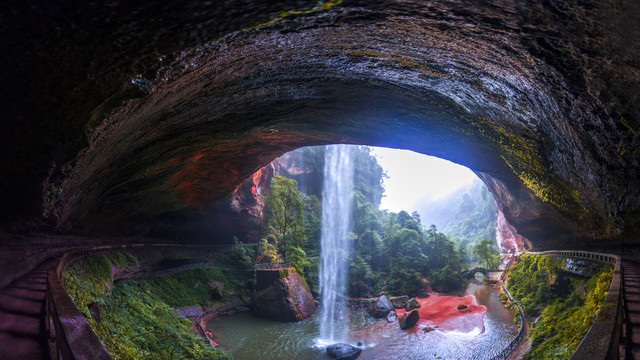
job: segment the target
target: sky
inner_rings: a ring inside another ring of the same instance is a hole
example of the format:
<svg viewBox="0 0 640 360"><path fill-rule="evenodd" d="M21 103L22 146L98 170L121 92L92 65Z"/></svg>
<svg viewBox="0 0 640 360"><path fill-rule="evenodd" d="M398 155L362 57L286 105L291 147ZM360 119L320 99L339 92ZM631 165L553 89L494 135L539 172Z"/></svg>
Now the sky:
<svg viewBox="0 0 640 360"><path fill-rule="evenodd" d="M446 160L417 153L411 151L376 147L372 147L372 153L390 178L384 180L385 195L382 199L380 209L387 209L393 212L405 210L410 213L418 208L418 203L443 198L451 194L457 190L471 185L476 176L472 171L465 167Z"/></svg>

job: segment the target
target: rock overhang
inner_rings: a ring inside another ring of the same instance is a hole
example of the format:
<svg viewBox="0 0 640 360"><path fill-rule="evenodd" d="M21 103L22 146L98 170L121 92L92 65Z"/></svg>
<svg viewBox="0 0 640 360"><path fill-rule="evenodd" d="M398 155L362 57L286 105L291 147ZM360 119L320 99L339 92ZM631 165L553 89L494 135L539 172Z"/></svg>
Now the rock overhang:
<svg viewBox="0 0 640 360"><path fill-rule="evenodd" d="M510 222L537 245L546 246L561 238L608 238L623 231L638 232L632 219L638 210L637 164L634 126L638 121L611 119L617 104L605 104L594 94L579 93L576 88L591 90L593 86L574 79L576 72L549 60L544 51L577 63L584 55L539 46L557 39L535 37L553 31L529 23L546 12L558 16L553 8L524 8L514 4L469 6L444 3L427 6L419 2L382 1L365 4L348 2L317 12L287 16L278 21L231 34L209 44L182 52L173 62L162 67L143 95L103 111L105 115L91 130L88 149L81 154L67 175L54 185L56 194L47 203L62 228L88 233L112 232L116 223L119 231L137 232L174 227L199 227L215 232L215 228L202 224L228 201L228 196L242 180L278 155L300 146L333 143L353 143L405 148L451 160L476 170L492 190ZM575 40L567 33L564 40L572 46L595 47ZM592 74L591 83L605 80ZM576 13L583 8L573 4Z"/></svg>

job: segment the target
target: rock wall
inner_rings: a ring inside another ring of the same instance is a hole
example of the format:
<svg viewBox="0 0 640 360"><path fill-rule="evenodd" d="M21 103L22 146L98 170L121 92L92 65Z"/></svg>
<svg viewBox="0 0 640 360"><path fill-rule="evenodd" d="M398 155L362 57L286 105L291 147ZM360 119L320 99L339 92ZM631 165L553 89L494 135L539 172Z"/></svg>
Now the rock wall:
<svg viewBox="0 0 640 360"><path fill-rule="evenodd" d="M525 250L531 247L530 242L526 238L519 234L517 232L508 222L501 211L499 210L497 215L496 236L496 241L502 253L513 253Z"/></svg>

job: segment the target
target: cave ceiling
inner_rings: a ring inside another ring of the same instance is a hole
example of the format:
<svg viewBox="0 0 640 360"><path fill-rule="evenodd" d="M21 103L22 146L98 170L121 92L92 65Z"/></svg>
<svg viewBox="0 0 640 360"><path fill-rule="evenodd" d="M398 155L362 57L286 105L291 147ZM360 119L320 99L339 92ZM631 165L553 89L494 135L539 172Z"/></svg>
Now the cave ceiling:
<svg viewBox="0 0 640 360"><path fill-rule="evenodd" d="M640 230L640 176L638 160L640 145L639 65L640 5L629 1L553 1L539 2L499 1L390 1L278 2L235 1L97 2L64 6L51 2L5 2L0 11L2 22L3 71L2 198L4 224L39 218L61 231L89 235L155 235L200 234L215 239L217 217L240 182L279 155L300 146L336 143L365 144L409 149L450 160L473 169L490 188L513 226L540 248L636 236Z"/></svg>

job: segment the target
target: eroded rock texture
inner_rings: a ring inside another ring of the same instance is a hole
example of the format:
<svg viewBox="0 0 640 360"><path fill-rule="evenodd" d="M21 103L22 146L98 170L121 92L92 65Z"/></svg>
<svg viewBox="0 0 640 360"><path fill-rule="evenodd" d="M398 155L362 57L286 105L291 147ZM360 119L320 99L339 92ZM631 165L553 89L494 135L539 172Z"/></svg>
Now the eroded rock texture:
<svg viewBox="0 0 640 360"><path fill-rule="evenodd" d="M215 236L221 226L214 219L228 208L238 184L277 156L304 144L353 143L405 148L455 161L476 171L494 193L507 220L537 248L583 246L589 241L637 234L640 229L640 175L638 161L640 142L639 70L640 5L630 1L551 1L540 3L509 1L367 1L326 2L315 8L307 2L144 2L139 6L110 3L88 3L80 8L64 9L50 3L14 4L3 9L4 48L14 51L5 69L13 70L2 80L10 131L3 133L3 144L15 157L3 159L5 214L32 215L44 180L44 212L60 229L77 233L142 234L225 240ZM83 130L89 145L83 149Z"/></svg>

